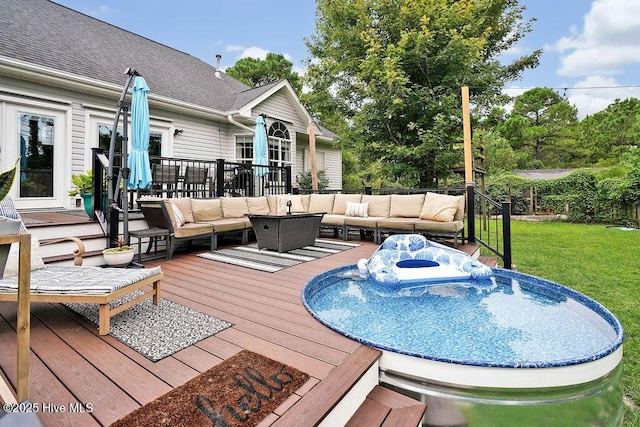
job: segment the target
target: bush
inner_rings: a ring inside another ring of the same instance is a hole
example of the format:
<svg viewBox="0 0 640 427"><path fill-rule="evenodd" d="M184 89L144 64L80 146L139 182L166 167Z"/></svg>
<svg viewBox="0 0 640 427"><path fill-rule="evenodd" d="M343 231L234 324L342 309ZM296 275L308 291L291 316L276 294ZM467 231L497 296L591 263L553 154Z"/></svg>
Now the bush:
<svg viewBox="0 0 640 427"><path fill-rule="evenodd" d="M298 188L302 190L312 190L312 181L311 172L301 172L297 174L296 181L298 184ZM326 176L325 170L321 170L317 172L318 190L323 190L328 188L329 184L329 180Z"/></svg>

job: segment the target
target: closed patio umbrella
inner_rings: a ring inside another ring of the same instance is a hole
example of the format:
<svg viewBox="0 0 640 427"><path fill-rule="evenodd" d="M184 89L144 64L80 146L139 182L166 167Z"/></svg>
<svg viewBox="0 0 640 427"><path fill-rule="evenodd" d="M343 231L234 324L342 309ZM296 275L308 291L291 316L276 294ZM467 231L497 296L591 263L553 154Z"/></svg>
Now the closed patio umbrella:
<svg viewBox="0 0 640 427"><path fill-rule="evenodd" d="M269 171L268 167L263 167L269 165L267 145L266 125L262 115L258 115L256 119L256 125L253 143L254 147L254 157L253 161L254 165L254 172L256 176L263 176L267 175Z"/></svg>
<svg viewBox="0 0 640 427"><path fill-rule="evenodd" d="M142 189L149 188L152 182L148 150L149 146L149 112L147 95L150 90L143 77L136 76L132 87L131 114L131 151L128 158L128 167L130 171L128 182L128 187L133 189L138 188Z"/></svg>

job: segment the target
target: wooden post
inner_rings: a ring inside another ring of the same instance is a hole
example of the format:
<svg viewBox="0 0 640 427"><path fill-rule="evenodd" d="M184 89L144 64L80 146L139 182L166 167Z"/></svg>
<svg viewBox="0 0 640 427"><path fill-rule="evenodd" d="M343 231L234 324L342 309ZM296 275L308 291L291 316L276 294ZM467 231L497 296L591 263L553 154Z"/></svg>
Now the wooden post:
<svg viewBox="0 0 640 427"><path fill-rule="evenodd" d="M475 184L473 166L473 152L471 134L470 112L469 101L469 88L466 86L462 86L462 99L463 121L463 135L464 147L465 169L465 180L467 186Z"/></svg>

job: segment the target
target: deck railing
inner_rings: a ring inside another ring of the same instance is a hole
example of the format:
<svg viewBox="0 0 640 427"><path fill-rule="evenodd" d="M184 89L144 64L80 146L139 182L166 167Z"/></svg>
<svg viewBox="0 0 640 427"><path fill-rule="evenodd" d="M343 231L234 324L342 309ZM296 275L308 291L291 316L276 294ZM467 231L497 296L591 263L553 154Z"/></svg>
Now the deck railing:
<svg viewBox="0 0 640 427"><path fill-rule="evenodd" d="M478 243L497 256L502 259L503 267L507 269L512 269L511 231L510 220L511 203L508 201L500 203L493 200L486 195L480 192L472 185L467 188L467 234L469 243Z"/></svg>
<svg viewBox="0 0 640 427"><path fill-rule="evenodd" d="M150 156L152 175L152 184L150 189L139 190L129 190L129 209L137 210L136 200L146 194L164 197L196 197L207 198L249 196L259 196L296 193L309 194L314 192L327 193L400 194L424 193L428 191L453 195L467 194L467 226L462 238L469 243L477 243L502 259L504 268L511 269L510 202L498 203L480 192L473 186L466 188L439 188L435 189L419 188L375 188L364 186L360 188L316 191L297 189L292 186L292 171L290 166L265 168L247 163L226 162L224 158L210 161L154 156ZM106 155L102 149L93 149L94 200L105 200L107 178ZM115 167L112 179L116 181L121 168ZM94 203L94 219L96 209L101 210L101 204Z"/></svg>

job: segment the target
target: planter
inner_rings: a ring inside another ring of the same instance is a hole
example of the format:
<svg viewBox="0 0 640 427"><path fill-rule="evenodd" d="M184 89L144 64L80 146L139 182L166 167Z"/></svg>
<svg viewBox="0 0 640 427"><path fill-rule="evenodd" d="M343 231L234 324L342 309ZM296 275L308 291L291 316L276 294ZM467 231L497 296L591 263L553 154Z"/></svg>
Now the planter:
<svg viewBox="0 0 640 427"><path fill-rule="evenodd" d="M9 218L4 217L0 217L0 235L6 235L17 234L20 229L20 221ZM3 278L5 268L8 256L12 244L4 244L0 246L0 279Z"/></svg>
<svg viewBox="0 0 640 427"><path fill-rule="evenodd" d="M91 193L82 193L81 196L83 200L83 204L86 212L90 219L91 218L93 217L93 194Z"/></svg>
<svg viewBox="0 0 640 427"><path fill-rule="evenodd" d="M136 251L132 248L126 249L124 250L116 248L112 248L103 250L103 256L107 265L111 267L126 267L132 261Z"/></svg>

